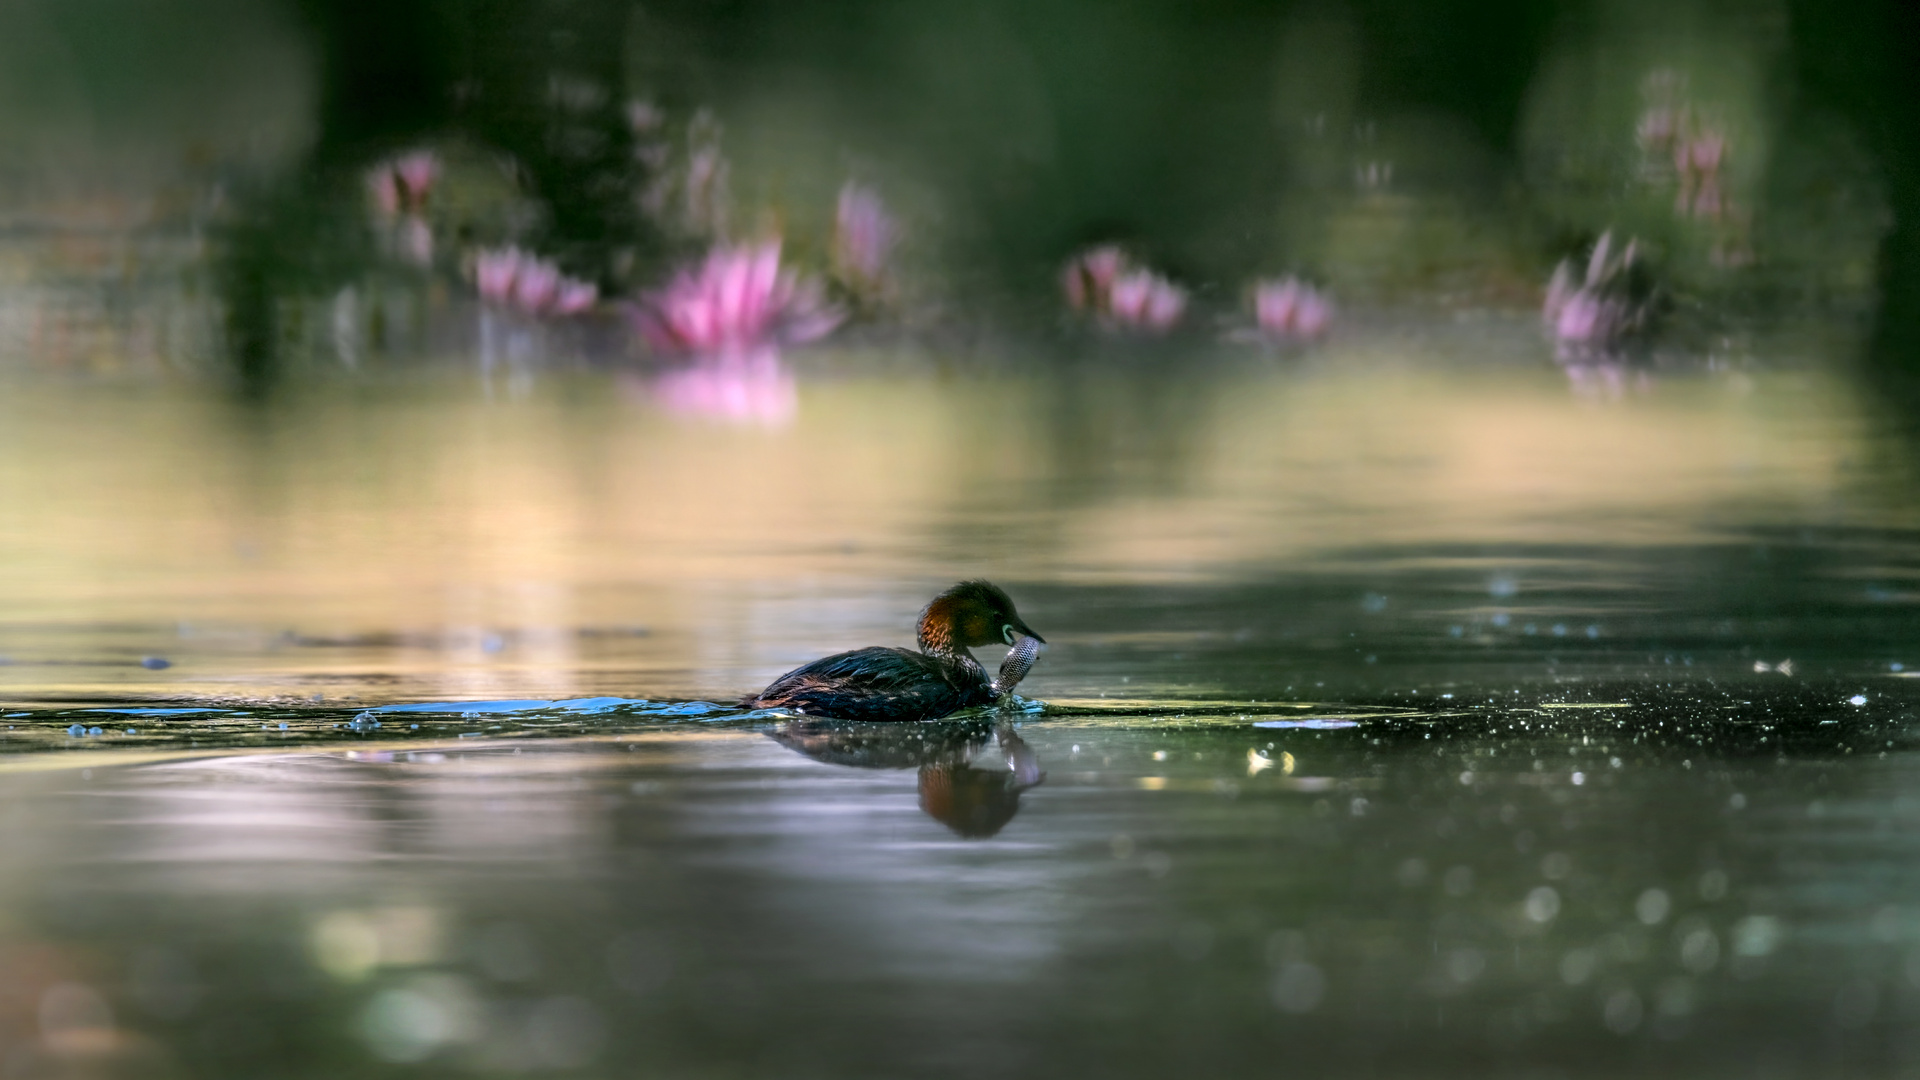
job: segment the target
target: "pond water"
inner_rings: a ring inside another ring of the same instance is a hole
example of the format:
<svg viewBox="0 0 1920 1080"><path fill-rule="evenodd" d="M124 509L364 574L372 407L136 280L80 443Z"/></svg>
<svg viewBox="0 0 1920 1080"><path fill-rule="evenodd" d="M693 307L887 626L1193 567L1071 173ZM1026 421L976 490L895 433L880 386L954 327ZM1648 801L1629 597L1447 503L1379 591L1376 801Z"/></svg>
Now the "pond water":
<svg viewBox="0 0 1920 1080"><path fill-rule="evenodd" d="M1814 341L1728 342L1714 358L1572 379L1551 363L1528 314L1356 316L1312 352L1092 344L1076 355L947 356L883 347L799 354L692 394L662 370L547 343L507 364L461 351L349 372L311 372L271 403L239 403L204 377L17 322L0 426L0 1076L559 1072L572 1075L1248 1075L1282 1069L1362 1075L1920 1076L1920 758L1916 487L1901 426ZM1012 709L929 726L805 726L729 704L800 661L864 643L904 643L927 596L969 575L1002 583L1050 644Z"/></svg>

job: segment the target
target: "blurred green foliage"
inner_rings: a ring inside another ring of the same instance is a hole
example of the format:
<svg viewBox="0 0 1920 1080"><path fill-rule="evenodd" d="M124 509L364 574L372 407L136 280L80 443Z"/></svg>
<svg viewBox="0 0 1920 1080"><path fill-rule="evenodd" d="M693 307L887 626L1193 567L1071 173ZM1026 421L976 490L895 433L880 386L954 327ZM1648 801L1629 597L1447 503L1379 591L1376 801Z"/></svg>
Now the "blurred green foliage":
<svg viewBox="0 0 1920 1080"><path fill-rule="evenodd" d="M0 170L23 200L103 187L227 193L209 219L228 229L230 302L258 306L285 289L318 289L353 266L358 172L381 154L424 143L460 159L434 212L441 272L457 271L463 246L511 241L536 247L613 293L645 287L709 236L663 224L640 197L669 165L647 157L630 119L636 101L657 111L665 141L684 157L699 131L728 165L717 219L736 236L779 230L796 258L823 262L834 192L850 176L874 185L904 219L908 294L966 319L1043 326L1058 318L1057 267L1078 246L1116 239L1193 290L1201 308L1232 309L1250 277L1293 271L1332 285L1345 302L1532 305L1550 267L1608 230L1640 239L1688 310L1729 319L1861 319L1885 295L1881 351L1900 365L1920 290L1911 219L1920 208L1911 93L1912 17L1890 2L1572 0L1562 3L1383 0L1115 0L776 3L770 0L286 0L278 5L189 0L163 5L25 0L0 12ZM1689 198L1637 132L1652 81L1666 76L1725 144L1712 213L1675 207Z"/></svg>

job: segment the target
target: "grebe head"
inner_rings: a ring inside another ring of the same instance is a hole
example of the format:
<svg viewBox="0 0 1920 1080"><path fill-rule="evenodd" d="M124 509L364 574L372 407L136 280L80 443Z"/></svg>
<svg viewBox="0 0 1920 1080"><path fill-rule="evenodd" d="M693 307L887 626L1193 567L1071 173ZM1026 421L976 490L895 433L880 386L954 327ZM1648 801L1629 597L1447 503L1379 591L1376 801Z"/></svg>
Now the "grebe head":
<svg viewBox="0 0 1920 1080"><path fill-rule="evenodd" d="M995 644L1012 645L1025 636L1044 644L1044 639L1023 622L1007 593L983 579L959 583L936 596L921 613L918 624L918 639L923 652L944 653L980 645Z"/></svg>

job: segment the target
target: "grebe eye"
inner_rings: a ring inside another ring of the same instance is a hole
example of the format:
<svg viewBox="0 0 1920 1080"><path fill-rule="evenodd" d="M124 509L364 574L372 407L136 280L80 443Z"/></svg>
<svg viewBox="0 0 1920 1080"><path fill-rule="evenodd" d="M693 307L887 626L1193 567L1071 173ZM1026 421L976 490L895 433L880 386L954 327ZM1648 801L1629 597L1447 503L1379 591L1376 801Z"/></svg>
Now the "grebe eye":
<svg viewBox="0 0 1920 1080"><path fill-rule="evenodd" d="M1012 646L1015 640L1015 632L1011 624L1003 624L1002 631L1002 635L1003 639L1007 645Z"/></svg>

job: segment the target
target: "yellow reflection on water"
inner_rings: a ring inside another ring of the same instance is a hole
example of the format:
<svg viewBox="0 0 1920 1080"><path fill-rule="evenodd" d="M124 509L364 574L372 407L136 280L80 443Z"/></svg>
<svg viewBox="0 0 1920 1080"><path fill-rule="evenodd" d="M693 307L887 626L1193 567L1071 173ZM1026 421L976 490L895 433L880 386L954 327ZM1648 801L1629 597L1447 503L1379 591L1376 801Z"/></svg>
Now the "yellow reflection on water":
<svg viewBox="0 0 1920 1080"><path fill-rule="evenodd" d="M1800 521L1836 496L1842 463L1862 453L1862 421L1850 388L1834 376L1802 373L1667 381L1645 396L1609 406L1575 399L1555 371L1393 371L1371 366L1298 378L1274 377L1233 388L1222 400L1192 485L1172 496L1119 498L1074 522L1070 561L1084 570L1124 577L1197 574L1331 555L1355 546L1521 543L1636 544L1689 542L1716 536L1722 526Z"/></svg>
<svg viewBox="0 0 1920 1080"><path fill-rule="evenodd" d="M849 373L802 381L799 414L781 430L691 423L618 391L615 378L591 374L547 377L519 399L488 394L461 374L373 385L330 384L254 413L195 386L31 381L9 387L0 412L0 627L176 626L182 638L260 652L283 640L311 646L298 662L311 673L364 671L372 648L386 670L437 672L450 693L477 696L538 687L556 697L593 683L597 635L633 635L614 667L658 691L713 692L714 673L774 668L834 648L901 638L929 586L976 573L1017 581L1131 582L1235 578L1391 546L1410 555L1464 543L1676 544L1715 539L1724 529L1888 510L1840 502L1869 437L1854 390L1840 375L1800 372L1666 377L1616 403L1577 399L1551 365L1466 365L1361 334L1315 358L1144 374L1117 361L1111 373L965 377Z"/></svg>

